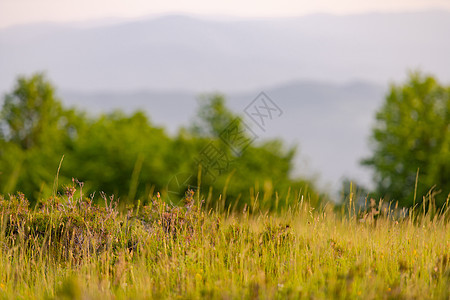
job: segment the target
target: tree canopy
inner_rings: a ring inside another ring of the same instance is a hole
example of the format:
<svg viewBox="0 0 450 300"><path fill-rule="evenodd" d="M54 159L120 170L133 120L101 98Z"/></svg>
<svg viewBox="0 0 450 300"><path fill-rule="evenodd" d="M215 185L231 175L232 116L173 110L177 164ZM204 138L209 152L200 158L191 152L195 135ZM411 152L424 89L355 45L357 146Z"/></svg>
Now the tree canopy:
<svg viewBox="0 0 450 300"><path fill-rule="evenodd" d="M373 168L379 196L395 201L404 206L413 206L415 199L413 195L417 195L416 203L421 202L423 197L431 190L437 206L443 206L450 193L450 87L443 86L434 78L417 72L411 74L407 82L402 85L392 85L383 105L376 115L376 124L372 132L373 155L362 163ZM415 187L417 174L419 174L416 191Z"/></svg>
<svg viewBox="0 0 450 300"><path fill-rule="evenodd" d="M230 142L240 141L234 136L233 141L224 139L232 137L234 132L241 132L238 138L245 142L251 138L243 129L242 119L227 108L225 98L220 95L211 95L202 99L195 121L188 129L181 129L177 135L169 136L164 129L153 125L145 113L140 111L127 115L120 111L100 115L90 116L81 111L65 107L55 95L55 88L46 78L44 74L36 74L29 77L20 77L11 93L6 95L0 117L0 193L24 192L31 201L37 201L54 193L53 185L61 158L65 156L58 176L60 185L68 184L75 178L84 183L83 190L86 195L101 191L119 196L124 201L132 202L137 200L148 201L154 190L171 196L171 182L176 181L178 197L166 197L175 203L184 196L183 188L196 187L201 179L201 189L207 194L210 190L212 194L210 206L217 199L223 199L221 205L235 205L240 207L258 197L264 200L265 209L272 209L287 203L279 200L297 201L296 196L300 190L309 192L311 203L317 204L320 197L309 180L290 178L296 148L287 149L280 140L253 141L245 143L245 151L236 152ZM211 164L206 163L204 153L210 153L213 148L220 155L221 161L217 157ZM226 156L226 165L217 168ZM200 167L202 171L202 178L197 178ZM183 185L178 181L184 176Z"/></svg>

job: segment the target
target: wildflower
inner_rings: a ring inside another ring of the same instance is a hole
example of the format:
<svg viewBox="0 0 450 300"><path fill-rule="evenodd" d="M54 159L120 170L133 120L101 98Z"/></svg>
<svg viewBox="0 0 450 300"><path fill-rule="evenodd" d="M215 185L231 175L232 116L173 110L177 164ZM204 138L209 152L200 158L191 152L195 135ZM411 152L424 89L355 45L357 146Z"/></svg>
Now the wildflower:
<svg viewBox="0 0 450 300"><path fill-rule="evenodd" d="M74 194L75 194L76 190L76 188L74 187L69 187L69 186L65 188L65 195L70 199L72 199Z"/></svg>

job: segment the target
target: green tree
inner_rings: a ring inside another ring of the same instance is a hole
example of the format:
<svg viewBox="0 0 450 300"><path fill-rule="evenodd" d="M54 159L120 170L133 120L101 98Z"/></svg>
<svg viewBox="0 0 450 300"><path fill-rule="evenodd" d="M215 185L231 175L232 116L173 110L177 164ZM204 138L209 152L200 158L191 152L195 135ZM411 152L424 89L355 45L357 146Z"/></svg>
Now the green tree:
<svg viewBox="0 0 450 300"><path fill-rule="evenodd" d="M125 201L132 201L136 199L147 197L152 187L161 190L168 181L168 162L164 157L172 151L170 139L162 128L153 127L148 118L143 112L136 112L129 116L120 111L102 115L90 121L88 126L79 133L76 144L72 152L66 155L62 173L77 178L85 183L86 192L103 191L109 194L114 194Z"/></svg>
<svg viewBox="0 0 450 300"><path fill-rule="evenodd" d="M59 162L63 154L72 147L77 134L77 127L83 118L73 110L65 110L55 95L55 89L42 72L28 77L19 77L13 91L5 96L4 104L0 113L0 135L1 139L0 162L0 188L3 193L12 193L19 189L35 200L40 193L49 194L52 190L52 185Z"/></svg>
<svg viewBox="0 0 450 300"><path fill-rule="evenodd" d="M373 155L361 163L373 168L378 189L380 196L393 200L404 206L412 206L414 202L416 175L419 169L419 179L417 189L417 202L421 201L423 196L433 187L438 194L435 199L438 207L443 205L450 192L450 87L445 87L439 84L435 78L418 73L412 73L408 81L402 85L392 85L383 106L376 115L376 124L373 130L372 138L374 149Z"/></svg>
<svg viewBox="0 0 450 300"><path fill-rule="evenodd" d="M45 78L44 73L36 74L29 78L19 76L17 84L13 92L6 95L1 115L2 123L2 135L7 140L20 145L22 149L26 150L36 146L40 146L46 141L46 137L50 133L54 133L62 124L62 109L61 104L55 97L55 92L53 86Z"/></svg>
<svg viewBox="0 0 450 300"><path fill-rule="evenodd" d="M218 138L219 136L224 130L237 116L226 107L225 99L223 95L219 94L213 94L211 95L205 95L200 98L199 102L200 106L197 112L197 117L194 121L190 129L193 134L200 137Z"/></svg>
<svg viewBox="0 0 450 300"><path fill-rule="evenodd" d="M198 141L198 152L197 156L202 157L202 149L212 144L212 149L218 149L225 159L220 161L229 161L227 166L224 162L222 172L214 172L214 167L208 166L205 161L201 161L203 173L202 183L206 188L212 187L217 199L221 193L223 198L226 186L226 198L225 205L234 205L241 208L244 204L251 204L252 197L258 197L262 208L272 210L287 204L286 202L277 204L280 198L288 199L290 205L299 199L295 196L301 191L310 195L309 201L314 205L318 205L320 198L311 181L303 179L294 179L290 177L294 164L293 160L296 154L296 147L286 147L281 140L251 140L251 134L243 124L242 117L229 110L222 95L211 95L202 99L195 122L190 131ZM250 141L241 149L236 147L232 149L227 141L227 134L223 133L231 128L233 133L237 132L241 141ZM198 162L194 160L191 170L197 170L199 166ZM207 169L213 169L211 173L205 171ZM195 180L190 183L195 185ZM215 151L209 149L210 153Z"/></svg>

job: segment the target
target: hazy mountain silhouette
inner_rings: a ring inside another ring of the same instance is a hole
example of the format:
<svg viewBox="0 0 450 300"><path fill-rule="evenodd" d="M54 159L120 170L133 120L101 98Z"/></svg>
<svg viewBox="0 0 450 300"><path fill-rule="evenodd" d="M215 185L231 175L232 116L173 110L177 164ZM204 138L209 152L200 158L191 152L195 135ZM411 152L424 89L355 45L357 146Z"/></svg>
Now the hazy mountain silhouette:
<svg viewBox="0 0 450 300"><path fill-rule="evenodd" d="M216 21L182 16L169 16L98 26L81 26L77 24L34 24L0 29L0 92L9 88L17 74L27 74L39 70L46 70L58 86L68 89L89 90L181 89L199 91L217 89L229 92L240 91L302 79L338 82L342 83L351 80L366 80L384 84L391 79L403 78L408 68L420 68L433 73L444 81L450 80L450 69L447 64L450 51L450 12L429 11L413 13L378 13L342 16L320 14L294 18Z"/></svg>

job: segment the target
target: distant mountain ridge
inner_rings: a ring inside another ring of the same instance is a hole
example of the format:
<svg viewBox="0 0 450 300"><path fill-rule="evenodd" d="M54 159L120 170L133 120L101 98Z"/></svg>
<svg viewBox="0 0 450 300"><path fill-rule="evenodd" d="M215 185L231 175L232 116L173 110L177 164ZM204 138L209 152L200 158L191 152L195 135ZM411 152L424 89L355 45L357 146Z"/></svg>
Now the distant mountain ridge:
<svg viewBox="0 0 450 300"><path fill-rule="evenodd" d="M341 83L357 79L385 84L388 80L404 78L408 69L420 68L435 75L442 80L450 82L450 71L448 57L450 50L450 11L429 11L413 13L380 13L340 16L318 14L295 18L217 21L176 15L88 27L82 27L69 24L36 24L0 29L0 92L10 88L16 76L46 69L50 77L61 88L79 90L111 90L118 91L142 89L178 89L199 91L220 90L228 93L281 84L290 81L307 79Z"/></svg>

